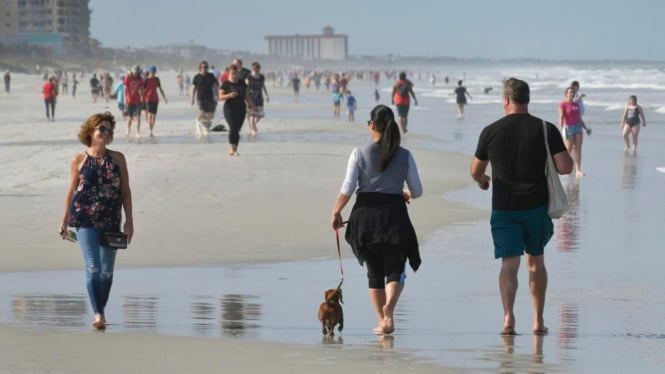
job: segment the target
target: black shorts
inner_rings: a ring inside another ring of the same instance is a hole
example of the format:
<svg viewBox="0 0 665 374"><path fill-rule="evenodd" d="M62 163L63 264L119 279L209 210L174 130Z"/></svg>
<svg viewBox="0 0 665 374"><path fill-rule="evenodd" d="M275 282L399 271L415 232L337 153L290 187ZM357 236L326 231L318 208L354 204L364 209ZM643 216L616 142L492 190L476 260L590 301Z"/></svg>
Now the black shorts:
<svg viewBox="0 0 665 374"><path fill-rule="evenodd" d="M199 109L204 112L207 113L214 113L216 109L217 103L213 100L200 100L199 103Z"/></svg>
<svg viewBox="0 0 665 374"><path fill-rule="evenodd" d="M367 268L367 276L370 289L385 289L385 283L389 283L395 281L403 281L403 274L405 269L406 257L403 253L402 248L394 245L377 244L362 249L362 253L364 257Z"/></svg>
<svg viewBox="0 0 665 374"><path fill-rule="evenodd" d="M399 118L400 117L404 117L405 119L408 115L410 105L396 105L397 110Z"/></svg>
<svg viewBox="0 0 665 374"><path fill-rule="evenodd" d="M147 102L146 105L146 110L149 112L147 113L156 114L157 112L158 106L158 102Z"/></svg>
<svg viewBox="0 0 665 374"><path fill-rule="evenodd" d="M139 117L140 117L140 114L142 107L143 104L130 104L126 106L127 110L127 114L130 118Z"/></svg>

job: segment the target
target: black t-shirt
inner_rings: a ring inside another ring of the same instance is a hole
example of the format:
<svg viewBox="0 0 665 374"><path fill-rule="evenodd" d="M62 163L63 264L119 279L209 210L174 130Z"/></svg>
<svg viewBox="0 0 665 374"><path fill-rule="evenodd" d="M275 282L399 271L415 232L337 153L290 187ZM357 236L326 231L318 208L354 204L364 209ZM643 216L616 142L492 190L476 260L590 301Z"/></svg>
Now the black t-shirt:
<svg viewBox="0 0 665 374"><path fill-rule="evenodd" d="M522 210L535 208L548 202L548 194L545 173L546 151L542 126L542 120L527 114L510 114L484 128L480 135L475 155L480 160L490 162L492 171L492 208L496 210ZM560 133L554 125L548 122L548 141L552 156L566 150Z"/></svg>
<svg viewBox="0 0 665 374"><path fill-rule="evenodd" d="M243 82L245 82L245 80L251 73L252 72L248 69L244 67L238 71L238 81Z"/></svg>
<svg viewBox="0 0 665 374"><path fill-rule="evenodd" d="M217 81L215 77L212 73L208 72L204 74L199 73L193 78L192 85L196 87L196 93L198 101L214 101L213 93L217 85Z"/></svg>
<svg viewBox="0 0 665 374"><path fill-rule="evenodd" d="M247 87L244 82L239 80L235 84L229 80L222 83L220 89L224 94L228 94L232 92L237 92L237 96L233 98L229 98L225 100L225 104L232 105L244 105Z"/></svg>

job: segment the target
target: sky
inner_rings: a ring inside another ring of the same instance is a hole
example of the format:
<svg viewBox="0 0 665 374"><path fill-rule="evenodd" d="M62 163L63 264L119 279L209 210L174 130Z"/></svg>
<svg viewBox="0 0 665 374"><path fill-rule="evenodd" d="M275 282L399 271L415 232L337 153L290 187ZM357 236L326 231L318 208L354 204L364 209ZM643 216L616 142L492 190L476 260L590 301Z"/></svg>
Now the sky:
<svg viewBox="0 0 665 374"><path fill-rule="evenodd" d="M665 61L665 23L662 19L665 12L665 1L659 0L363 0L260 0L256 1L200 0L191 1L175 0L90 0L91 13L91 36L107 47L141 47L174 43L193 43L219 49L267 54L264 36L269 35L320 34L325 26L332 26L337 34L349 35L349 54L353 56L366 55L428 56L437 57L513 59L532 58L550 60L636 60Z"/></svg>

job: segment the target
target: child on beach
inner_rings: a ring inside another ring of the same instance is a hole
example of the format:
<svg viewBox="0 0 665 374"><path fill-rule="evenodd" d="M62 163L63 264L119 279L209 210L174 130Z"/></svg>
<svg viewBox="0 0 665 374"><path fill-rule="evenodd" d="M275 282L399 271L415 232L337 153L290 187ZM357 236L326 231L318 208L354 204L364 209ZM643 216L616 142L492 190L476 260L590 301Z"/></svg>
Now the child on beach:
<svg viewBox="0 0 665 374"><path fill-rule="evenodd" d="M333 93L334 117L339 117L340 115L341 105L341 101L343 97L343 96L342 92L337 91Z"/></svg>
<svg viewBox="0 0 665 374"><path fill-rule="evenodd" d="M346 96L347 104L348 118L348 122L352 123L355 119L354 114L356 107L356 100L354 96L352 95L351 91L347 91L347 98Z"/></svg>

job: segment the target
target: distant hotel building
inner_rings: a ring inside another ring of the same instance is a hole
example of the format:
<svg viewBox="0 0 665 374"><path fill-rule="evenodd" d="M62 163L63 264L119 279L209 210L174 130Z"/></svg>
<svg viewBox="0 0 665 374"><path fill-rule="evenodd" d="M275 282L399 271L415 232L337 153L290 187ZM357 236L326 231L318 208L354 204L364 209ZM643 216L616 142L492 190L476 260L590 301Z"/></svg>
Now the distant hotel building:
<svg viewBox="0 0 665 374"><path fill-rule="evenodd" d="M54 53L59 54L75 52L87 52L90 47L90 17L89 0L0 0L0 44L22 44L37 45L53 49Z"/></svg>
<svg viewBox="0 0 665 374"><path fill-rule="evenodd" d="M334 29L328 26L323 29L323 35L270 35L265 37L267 44L268 55L272 57L304 59L305 60L345 60L348 56L348 36L343 34L334 34Z"/></svg>

